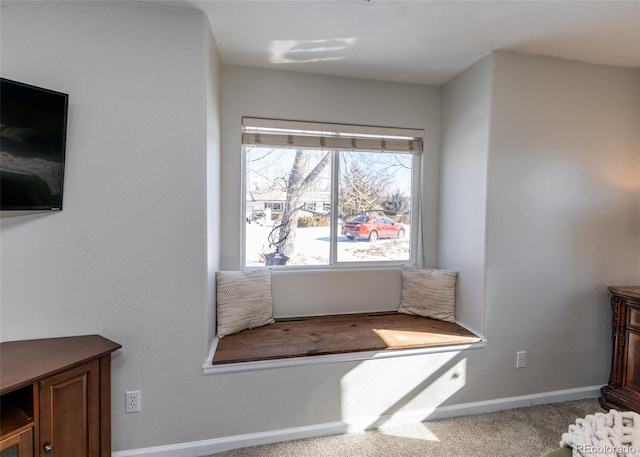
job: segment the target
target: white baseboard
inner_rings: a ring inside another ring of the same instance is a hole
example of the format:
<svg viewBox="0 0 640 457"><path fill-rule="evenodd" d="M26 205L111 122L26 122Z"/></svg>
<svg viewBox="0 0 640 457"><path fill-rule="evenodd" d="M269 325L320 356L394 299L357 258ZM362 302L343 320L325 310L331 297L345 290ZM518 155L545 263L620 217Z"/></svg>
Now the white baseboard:
<svg viewBox="0 0 640 457"><path fill-rule="evenodd" d="M113 452L111 457L193 457L204 456L234 449L278 442L362 431L383 425L399 425L466 415L472 415L530 406L600 397L600 386L585 387L548 392L440 407L390 415L363 418L358 420L340 421L293 428L225 437L170 445Z"/></svg>

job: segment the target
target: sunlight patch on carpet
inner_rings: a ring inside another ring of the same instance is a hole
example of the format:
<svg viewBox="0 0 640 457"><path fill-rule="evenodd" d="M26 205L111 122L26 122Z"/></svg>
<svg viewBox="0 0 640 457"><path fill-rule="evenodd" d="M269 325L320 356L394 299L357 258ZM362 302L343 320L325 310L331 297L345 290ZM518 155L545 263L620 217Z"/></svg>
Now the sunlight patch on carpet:
<svg viewBox="0 0 640 457"><path fill-rule="evenodd" d="M427 441L437 442L441 441L425 424L421 423L417 424L390 426L383 426L378 429L381 434L391 436L402 438L408 438Z"/></svg>

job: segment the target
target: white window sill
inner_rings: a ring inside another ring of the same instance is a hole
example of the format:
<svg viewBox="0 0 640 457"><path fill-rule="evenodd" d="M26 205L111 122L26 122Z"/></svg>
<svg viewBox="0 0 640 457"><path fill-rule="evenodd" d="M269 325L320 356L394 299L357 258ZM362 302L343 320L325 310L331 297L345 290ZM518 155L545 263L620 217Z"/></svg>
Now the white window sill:
<svg viewBox="0 0 640 457"><path fill-rule="evenodd" d="M219 338L216 338L211 348L209 356L203 366L203 375L212 375L254 371L268 369L286 368L298 366L323 364L330 363L372 360L448 352L457 352L484 348L488 345L485 337L476 343L417 348L376 351L354 352L337 354L297 357L268 360L219 364L213 365L212 362Z"/></svg>

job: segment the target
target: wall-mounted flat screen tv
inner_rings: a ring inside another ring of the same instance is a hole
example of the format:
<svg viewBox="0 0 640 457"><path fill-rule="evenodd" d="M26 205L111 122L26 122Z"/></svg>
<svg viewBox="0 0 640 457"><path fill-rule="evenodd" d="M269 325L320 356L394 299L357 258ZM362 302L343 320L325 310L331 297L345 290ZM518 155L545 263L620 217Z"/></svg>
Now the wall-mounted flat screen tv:
<svg viewBox="0 0 640 457"><path fill-rule="evenodd" d="M0 80L0 210L62 210L63 181L65 156L68 95L58 92L2 78Z"/></svg>

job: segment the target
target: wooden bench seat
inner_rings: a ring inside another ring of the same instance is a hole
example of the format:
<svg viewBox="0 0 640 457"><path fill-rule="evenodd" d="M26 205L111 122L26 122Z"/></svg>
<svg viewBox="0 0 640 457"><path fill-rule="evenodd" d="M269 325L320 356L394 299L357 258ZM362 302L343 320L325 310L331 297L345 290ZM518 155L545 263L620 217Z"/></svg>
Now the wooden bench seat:
<svg viewBox="0 0 640 457"><path fill-rule="evenodd" d="M445 346L466 345L480 342L484 339L457 324L394 312L351 314L277 319L275 323L223 337L218 342L212 362L213 366L226 364L357 352L378 351Z"/></svg>

